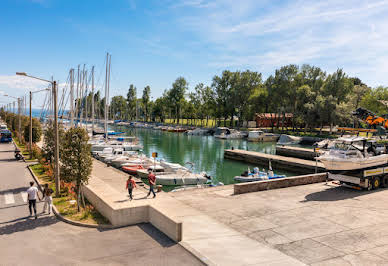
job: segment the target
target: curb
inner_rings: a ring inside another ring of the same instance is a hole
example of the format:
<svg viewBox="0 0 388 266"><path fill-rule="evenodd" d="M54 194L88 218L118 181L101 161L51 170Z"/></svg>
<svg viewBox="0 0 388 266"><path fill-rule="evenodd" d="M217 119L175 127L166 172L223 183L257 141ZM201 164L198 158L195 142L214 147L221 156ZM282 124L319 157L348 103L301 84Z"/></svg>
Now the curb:
<svg viewBox="0 0 388 266"><path fill-rule="evenodd" d="M194 249L189 245L181 241L181 242L177 243L192 255L197 258L197 259L203 263L208 266L216 266L218 265L208 259L207 257L203 255L199 252Z"/></svg>
<svg viewBox="0 0 388 266"><path fill-rule="evenodd" d="M62 216L58 211L54 204L52 206L53 212L57 218L59 220L72 225L77 226L90 228L103 229L114 229L122 227L123 226L115 226L107 224L105 224L97 225L84 223L70 220ZM38 179L35 175L30 167L30 165L27 165L27 167L30 173L34 180L37 184L40 191L42 192L41 187L41 185Z"/></svg>

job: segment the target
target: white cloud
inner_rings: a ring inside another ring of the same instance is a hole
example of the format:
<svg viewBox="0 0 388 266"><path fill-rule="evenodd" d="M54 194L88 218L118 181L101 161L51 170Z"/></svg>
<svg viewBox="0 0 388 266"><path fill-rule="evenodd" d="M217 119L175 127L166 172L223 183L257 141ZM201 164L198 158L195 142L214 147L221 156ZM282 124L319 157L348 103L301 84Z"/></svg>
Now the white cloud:
<svg viewBox="0 0 388 266"><path fill-rule="evenodd" d="M208 8L196 9L191 12L185 12L191 2L192 7L200 5L205 1L194 0L180 2L186 5L182 9L183 15L178 16L179 25L189 30L207 46L213 47L214 54L209 57L209 65L221 68L251 68L268 73L273 73L276 68L286 64L297 64L310 63L319 66L328 71L341 67L350 75L356 75L373 87L380 84L388 85L388 76L385 72L388 59L388 18L386 14L388 10L388 0L363 0L345 1L341 2L332 0L322 1L292 1L280 4L276 1L241 1L237 3L233 1L215 1L216 5Z"/></svg>

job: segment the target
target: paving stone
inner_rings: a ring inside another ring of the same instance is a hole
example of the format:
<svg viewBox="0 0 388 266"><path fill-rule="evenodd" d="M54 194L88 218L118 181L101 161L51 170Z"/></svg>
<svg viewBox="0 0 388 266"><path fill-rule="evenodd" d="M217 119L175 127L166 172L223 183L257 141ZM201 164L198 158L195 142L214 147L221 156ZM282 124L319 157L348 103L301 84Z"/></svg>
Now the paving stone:
<svg viewBox="0 0 388 266"><path fill-rule="evenodd" d="M388 261L382 258L365 251L357 253L351 254L338 258L327 260L311 264L314 266L345 266L349 265L356 266L362 266L369 265L367 266L382 265L388 265Z"/></svg>
<svg viewBox="0 0 388 266"><path fill-rule="evenodd" d="M229 226L230 226L235 229L244 233L248 233L261 230L265 230L276 227L276 225L264 219L256 217L257 218L252 218L240 220L230 224Z"/></svg>
<svg viewBox="0 0 388 266"><path fill-rule="evenodd" d="M263 231L259 231L253 232L246 234L247 236L256 240L262 243L267 244L272 246L280 244L283 244L291 242L292 241L283 236L277 233L272 230L265 230Z"/></svg>
<svg viewBox="0 0 388 266"><path fill-rule="evenodd" d="M273 229L274 231L279 233L290 239L295 240L299 240L331 234L346 230L348 229L342 226L320 218L313 218L300 222L279 227Z"/></svg>
<svg viewBox="0 0 388 266"><path fill-rule="evenodd" d="M335 249L331 248L316 241L309 239L302 240L293 242L285 244L276 245L275 247L284 253L297 259L305 263L310 264L316 262L333 258L344 255L345 254Z"/></svg>

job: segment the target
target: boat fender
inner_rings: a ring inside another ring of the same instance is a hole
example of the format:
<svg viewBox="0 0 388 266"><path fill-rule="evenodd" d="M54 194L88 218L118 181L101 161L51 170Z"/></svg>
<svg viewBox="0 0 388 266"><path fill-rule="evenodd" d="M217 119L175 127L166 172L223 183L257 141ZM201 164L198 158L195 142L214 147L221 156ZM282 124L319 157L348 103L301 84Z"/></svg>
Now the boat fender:
<svg viewBox="0 0 388 266"><path fill-rule="evenodd" d="M177 183L177 181L175 177L174 180L175 186Z"/></svg>

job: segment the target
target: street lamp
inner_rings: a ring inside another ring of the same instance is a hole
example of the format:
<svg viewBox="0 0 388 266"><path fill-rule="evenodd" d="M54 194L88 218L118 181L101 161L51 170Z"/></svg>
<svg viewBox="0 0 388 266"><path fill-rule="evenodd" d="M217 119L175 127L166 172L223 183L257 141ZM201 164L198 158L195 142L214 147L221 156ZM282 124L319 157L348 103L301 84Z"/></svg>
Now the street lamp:
<svg viewBox="0 0 388 266"><path fill-rule="evenodd" d="M59 146L58 139L59 141L58 130L58 121L57 100L57 94L56 90L57 85L56 81L51 81L33 76L28 75L24 72L16 72L16 75L23 76L39 80L50 83L52 86L52 90L54 105L54 125L55 153L54 151L55 163L54 171L56 190L56 196L59 197L60 191L60 183L59 162Z"/></svg>
<svg viewBox="0 0 388 266"><path fill-rule="evenodd" d="M32 124L32 94L44 91L48 91L50 90L49 88L45 88L37 91L30 91L29 111L30 126L29 131L29 153L30 161L32 158Z"/></svg>

